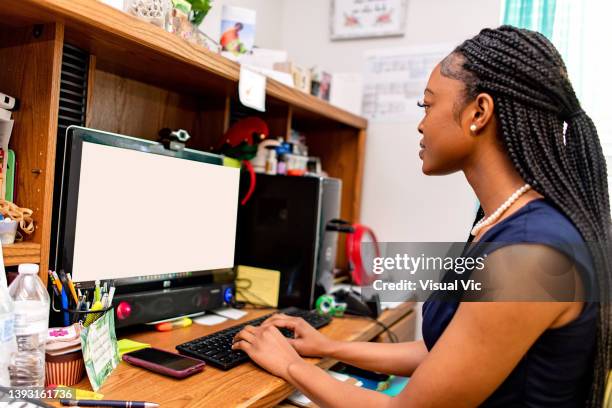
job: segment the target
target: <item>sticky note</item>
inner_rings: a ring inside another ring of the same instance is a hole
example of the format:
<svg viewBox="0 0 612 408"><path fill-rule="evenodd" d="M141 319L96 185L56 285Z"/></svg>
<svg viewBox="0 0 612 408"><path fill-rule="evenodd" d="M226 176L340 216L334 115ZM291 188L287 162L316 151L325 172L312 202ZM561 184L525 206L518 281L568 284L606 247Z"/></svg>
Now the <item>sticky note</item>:
<svg viewBox="0 0 612 408"><path fill-rule="evenodd" d="M139 342L128 339L122 339L117 342L119 355L123 357L123 354L132 352L151 347L150 344L141 343Z"/></svg>
<svg viewBox="0 0 612 408"><path fill-rule="evenodd" d="M236 283L237 300L253 304L271 307L277 307L278 303L280 280L280 271L244 266L240 265L237 272Z"/></svg>

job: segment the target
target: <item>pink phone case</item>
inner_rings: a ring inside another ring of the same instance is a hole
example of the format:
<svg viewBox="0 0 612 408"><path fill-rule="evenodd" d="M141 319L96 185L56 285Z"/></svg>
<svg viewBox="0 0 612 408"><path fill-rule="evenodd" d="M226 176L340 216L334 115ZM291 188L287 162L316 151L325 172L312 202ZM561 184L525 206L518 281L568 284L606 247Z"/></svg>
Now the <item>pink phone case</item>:
<svg viewBox="0 0 612 408"><path fill-rule="evenodd" d="M181 357L199 363L182 371L175 370L146 360L140 359L132 356L128 353L122 356L123 360L135 366L138 366L157 373L175 378L184 378L202 371L205 366L205 362L189 357L184 356L179 354L156 348L151 348L166 353L174 354Z"/></svg>

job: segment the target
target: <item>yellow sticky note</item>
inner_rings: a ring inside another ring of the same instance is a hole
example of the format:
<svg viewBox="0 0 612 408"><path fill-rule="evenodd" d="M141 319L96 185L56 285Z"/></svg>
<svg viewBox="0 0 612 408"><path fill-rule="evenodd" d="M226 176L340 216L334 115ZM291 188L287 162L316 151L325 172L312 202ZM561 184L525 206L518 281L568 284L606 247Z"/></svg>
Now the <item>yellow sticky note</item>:
<svg viewBox="0 0 612 408"><path fill-rule="evenodd" d="M253 304L271 307L278 307L278 302L280 279L280 271L239 265L237 271L236 284L237 300Z"/></svg>
<svg viewBox="0 0 612 408"><path fill-rule="evenodd" d="M122 339L117 342L119 355L123 357L123 354L132 352L151 347L150 344L141 343L128 339Z"/></svg>

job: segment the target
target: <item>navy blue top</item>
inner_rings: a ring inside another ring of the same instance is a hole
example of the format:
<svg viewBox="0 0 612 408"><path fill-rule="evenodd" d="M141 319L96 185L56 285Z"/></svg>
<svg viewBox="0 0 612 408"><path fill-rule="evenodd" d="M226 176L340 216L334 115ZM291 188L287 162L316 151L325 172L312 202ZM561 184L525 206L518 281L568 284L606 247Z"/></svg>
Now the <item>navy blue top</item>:
<svg viewBox="0 0 612 408"><path fill-rule="evenodd" d="M506 379L481 406L487 407L552 407L559 408L584 406L590 386L593 367L596 339L597 303L585 303L583 310L576 319L560 328L546 330L537 340ZM547 245L570 257L578 268L585 287L590 287L594 281L594 272L591 258L587 250L581 252L571 251L572 244L584 242L579 232L568 218L543 198L530 202L486 232L480 241L484 243L499 243L492 248L486 248L488 253L497 248L515 243L535 243ZM423 306L423 338L428 350L432 349L450 322L459 306L459 302L433 300L429 299Z"/></svg>

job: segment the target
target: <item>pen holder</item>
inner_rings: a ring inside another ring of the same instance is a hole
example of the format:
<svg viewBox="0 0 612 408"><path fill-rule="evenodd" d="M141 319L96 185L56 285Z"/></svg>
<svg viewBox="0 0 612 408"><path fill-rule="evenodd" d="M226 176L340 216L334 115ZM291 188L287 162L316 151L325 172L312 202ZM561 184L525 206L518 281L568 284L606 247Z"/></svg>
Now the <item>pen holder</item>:
<svg viewBox="0 0 612 408"><path fill-rule="evenodd" d="M84 375L85 367L81 350L57 356L52 356L46 353L45 360L45 385L48 386L53 384L58 385L71 386L80 382Z"/></svg>
<svg viewBox="0 0 612 408"><path fill-rule="evenodd" d="M107 312L113 310L113 306L104 309L86 311L69 308L64 306L58 306L58 302L61 305L61 300L56 296L52 296L52 310L60 317L55 320L61 323L57 325L68 326L77 322L82 322L85 328L87 327Z"/></svg>

